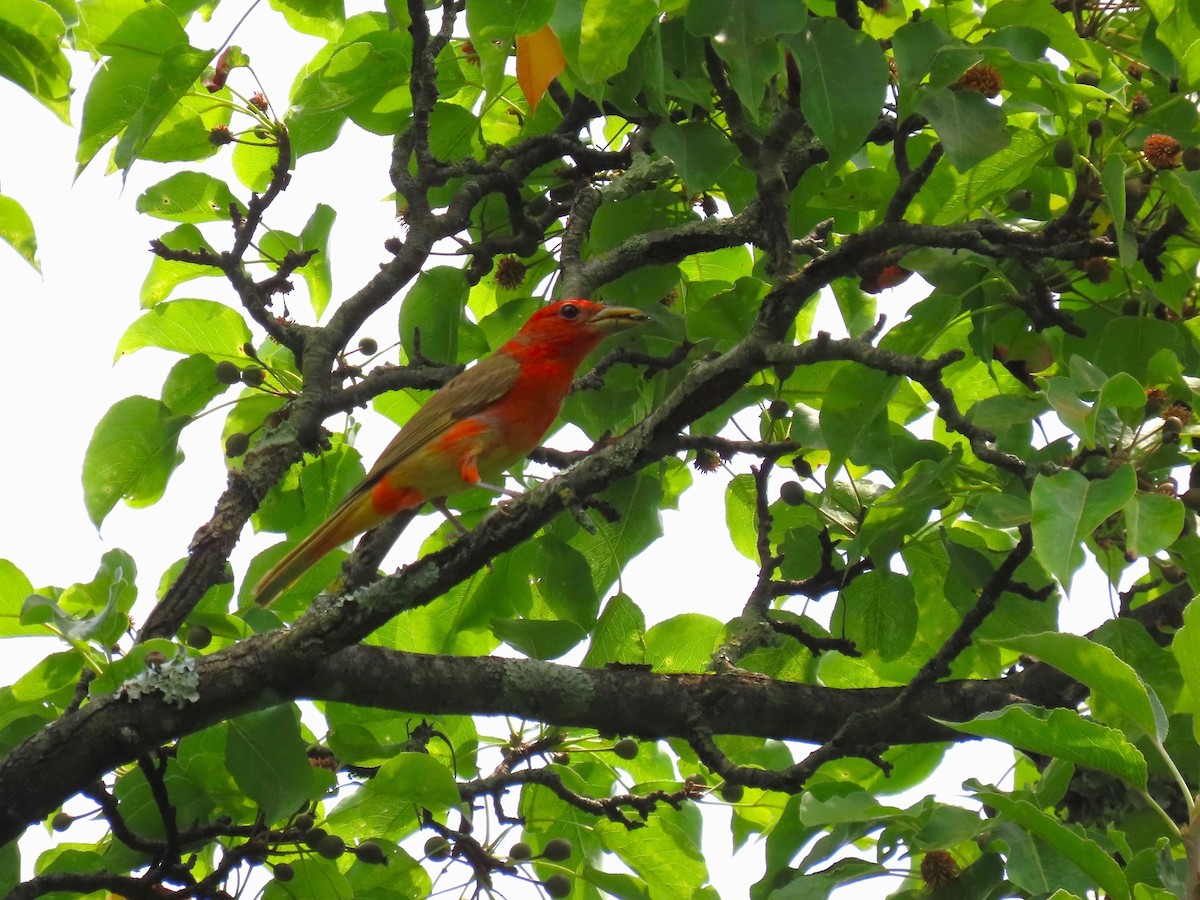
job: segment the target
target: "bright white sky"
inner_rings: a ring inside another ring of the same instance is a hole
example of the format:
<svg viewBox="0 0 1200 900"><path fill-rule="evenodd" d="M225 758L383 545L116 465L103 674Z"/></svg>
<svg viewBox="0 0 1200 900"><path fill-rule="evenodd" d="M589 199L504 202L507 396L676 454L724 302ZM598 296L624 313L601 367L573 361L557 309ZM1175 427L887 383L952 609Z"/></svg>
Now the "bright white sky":
<svg viewBox="0 0 1200 900"><path fill-rule="evenodd" d="M163 377L177 355L145 349L113 366L114 349L123 330L140 314L138 292L151 260L147 242L173 226L133 212L138 194L176 169L145 162L136 163L123 190L119 175L104 176L105 152L74 182L74 135L70 129L8 82L0 81L0 110L4 111L6 139L0 143L0 191L20 201L35 220L42 276L0 244L0 289L7 327L0 331L0 374L10 431L0 448L5 513L0 519L0 556L14 562L38 587L91 580L102 552L120 546L137 559L141 621L165 568L184 554L195 529L208 518L225 480L219 438L223 415L212 415L186 428L181 445L187 457L159 504L138 511L119 504L98 535L85 515L80 477L83 455L94 426L111 404L134 393L158 397ZM725 621L737 614L753 585L756 567L735 552L722 530L725 474L698 476L680 511L663 515L668 536L624 572L623 587L646 611L651 624L681 612L701 612ZM362 283L384 257L382 241L397 232L386 197L389 141L348 126L334 150L300 159L290 189L269 213L269 224L297 233L319 200L338 210L331 247L335 302ZM266 4L259 5L236 36L275 105L283 108L295 70L321 45L286 29ZM706 828L706 855L721 896L737 898L762 874L757 852L739 866L730 861L725 812L713 812ZM966 776L998 781L1011 763L1011 754L988 752L978 742L952 752L953 771L945 771L934 785L947 801L962 797L958 787ZM0 673L7 684L40 655L58 648L53 642L25 639L6 642ZM191 29L194 46L220 45L246 5L228 0L211 22ZM1109 615L1102 582L1083 577L1076 582L1076 595L1089 598L1075 628L1092 628ZM369 462L393 434L392 424L368 414L357 442ZM232 301L221 280L205 279L185 284L174 296ZM390 560L396 565L414 556L420 540L437 521L412 526ZM395 338L396 311L390 306L365 330L385 346ZM898 883L876 880L838 893L839 898L883 898ZM247 532L233 559L236 573L268 542ZM89 66L76 70L72 120L78 123ZM557 446L583 447L583 436L562 433ZM209 161L195 165L236 182ZM894 798L897 806L913 802L924 792ZM902 306L901 299L885 296L880 308ZM211 229L208 237L220 248L220 232ZM821 327L840 331L836 318Z"/></svg>

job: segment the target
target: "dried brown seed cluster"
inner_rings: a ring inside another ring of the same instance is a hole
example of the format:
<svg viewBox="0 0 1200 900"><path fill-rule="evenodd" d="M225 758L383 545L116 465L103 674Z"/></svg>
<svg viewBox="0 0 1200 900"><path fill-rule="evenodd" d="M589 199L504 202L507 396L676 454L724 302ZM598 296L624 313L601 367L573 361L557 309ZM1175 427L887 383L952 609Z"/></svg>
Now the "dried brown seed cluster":
<svg viewBox="0 0 1200 900"><path fill-rule="evenodd" d="M527 270L525 265L514 256L505 256L496 261L495 278L497 285L507 290L514 290L520 287L525 278Z"/></svg>
<svg viewBox="0 0 1200 900"><path fill-rule="evenodd" d="M1161 134L1153 134L1146 138L1143 145L1143 153L1147 161L1156 169L1165 169L1174 168L1178 163L1182 148L1179 141L1167 135Z"/></svg>
<svg viewBox="0 0 1200 900"><path fill-rule="evenodd" d="M977 92L989 98L997 97L1003 87L1003 81L1001 75L994 67L984 64L978 64L965 72L958 80L957 85L961 89Z"/></svg>
<svg viewBox="0 0 1200 900"><path fill-rule="evenodd" d="M959 867L949 852L944 850L932 850L926 854L921 863L920 870L922 880L932 889L937 889L946 886L959 877L960 871Z"/></svg>

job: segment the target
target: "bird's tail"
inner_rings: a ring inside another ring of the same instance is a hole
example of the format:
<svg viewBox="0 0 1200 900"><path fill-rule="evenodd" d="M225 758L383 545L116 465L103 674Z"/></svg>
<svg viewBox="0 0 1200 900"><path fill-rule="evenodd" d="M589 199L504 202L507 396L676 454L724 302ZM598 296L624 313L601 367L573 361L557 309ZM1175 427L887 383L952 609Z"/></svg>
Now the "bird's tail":
<svg viewBox="0 0 1200 900"><path fill-rule="evenodd" d="M267 607L309 568L332 550L359 534L378 525L389 516L375 509L370 490L350 497L325 521L290 551L258 581L252 591L259 606Z"/></svg>

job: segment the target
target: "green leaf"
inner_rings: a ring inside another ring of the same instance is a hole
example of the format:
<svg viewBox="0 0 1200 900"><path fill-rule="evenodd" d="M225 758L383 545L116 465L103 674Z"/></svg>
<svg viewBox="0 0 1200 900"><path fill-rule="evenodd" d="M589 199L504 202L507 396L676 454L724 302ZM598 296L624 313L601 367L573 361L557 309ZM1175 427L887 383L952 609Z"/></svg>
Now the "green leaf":
<svg viewBox="0 0 1200 900"><path fill-rule="evenodd" d="M480 121L472 112L454 104L441 102L435 104L430 113L430 149L434 156L443 160L452 161L468 157L478 157L482 155Z"/></svg>
<svg viewBox="0 0 1200 900"><path fill-rule="evenodd" d="M135 321L120 338L114 360L145 347L156 347L188 355L203 353L216 360L227 359L244 363L245 357L242 347L252 339L252 334L242 317L236 310L215 301L192 299L161 302Z"/></svg>
<svg viewBox="0 0 1200 900"><path fill-rule="evenodd" d="M0 637L7 637L27 635L29 631L19 622L20 612L26 597L33 593L33 585L21 570L7 559L0 559ZM38 633L46 633L39 629Z"/></svg>
<svg viewBox="0 0 1200 900"><path fill-rule="evenodd" d="M231 207L236 208L243 217L247 209L237 199L224 181L202 172L187 171L176 174L148 188L138 197L136 205L137 211L153 217L177 222L194 223L229 220Z"/></svg>
<svg viewBox="0 0 1200 900"><path fill-rule="evenodd" d="M652 141L657 149L672 159L689 192L705 191L717 184L725 170L737 160L739 153L729 136L708 122L688 121L680 125L665 121L652 131Z"/></svg>
<svg viewBox="0 0 1200 900"><path fill-rule="evenodd" d="M919 617L913 588L908 579L882 570L873 570L855 579L841 592L834 609L831 630L833 634L847 638L863 653L876 652L885 661L901 657L909 650L915 637Z"/></svg>
<svg viewBox="0 0 1200 900"><path fill-rule="evenodd" d="M211 266L165 259L156 254L152 258L150 269L141 287L140 300L142 308L149 309L166 300L178 285L190 280L203 277L217 277L222 275L220 270ZM205 250L216 256L216 252L203 236L197 227L191 224L182 224L158 238L170 250Z"/></svg>
<svg viewBox="0 0 1200 900"><path fill-rule="evenodd" d="M336 210L322 202L316 208L306 223L300 234L300 242L303 250L317 250L316 254L299 270L308 288L310 299L316 318L320 319L328 305L332 292L332 280L331 261L329 253L329 238L336 215Z"/></svg>
<svg viewBox="0 0 1200 900"><path fill-rule="evenodd" d="M76 156L78 177L99 151L129 123L146 94L146 86L157 71L158 57L149 55L124 55L109 60L95 73L85 98Z"/></svg>
<svg viewBox="0 0 1200 900"><path fill-rule="evenodd" d="M583 661L585 667L597 668L611 663L620 664L644 664L646 656L645 637L646 625L644 612L625 593L617 593L607 603L591 632L591 643ZM3 571L0 567L0 578Z"/></svg>
<svg viewBox="0 0 1200 900"><path fill-rule="evenodd" d="M155 0L86 0L79 4L81 25L74 35L79 46L110 57L96 72L85 100L76 156L77 176L112 138L122 134L115 156L118 166L127 170L169 114L194 86L213 54L188 46L187 36L173 11Z"/></svg>
<svg viewBox="0 0 1200 900"><path fill-rule="evenodd" d="M459 806L460 798L455 778L447 767L428 754L402 751L384 762L373 779L337 806L327 819L332 826L348 821L360 821L370 828L365 833L391 834L400 820L414 824L413 807L424 808L436 813Z"/></svg>
<svg viewBox="0 0 1200 900"><path fill-rule="evenodd" d="M80 24L73 35L79 48L110 56L138 52L158 56L165 47L187 42L187 35L174 12L157 0L80 0L78 5Z"/></svg>
<svg viewBox="0 0 1200 900"><path fill-rule="evenodd" d="M829 153L829 169L835 171L860 149L868 134L877 123L889 79L887 62L877 41L851 28L839 19L811 19L804 34L793 43L803 82L801 108L806 118Z"/></svg>
<svg viewBox="0 0 1200 900"><path fill-rule="evenodd" d="M65 698L70 696L72 682L77 682L82 670L83 654L76 650L47 654L11 686L12 698L20 703L37 702L61 708L65 703Z"/></svg>
<svg viewBox="0 0 1200 900"><path fill-rule="evenodd" d="M1124 161L1119 154L1115 153L1107 159L1101 172L1101 181L1104 191L1104 199L1111 215L1118 243L1120 261L1123 268L1131 268L1136 261L1137 245L1135 237L1126 222L1126 197Z"/></svg>
<svg viewBox="0 0 1200 900"><path fill-rule="evenodd" d="M1032 526L1035 554L1051 573L1068 589L1074 573L1084 563L1082 544L1102 522L1131 500L1136 491L1136 478L1132 466L1124 465L1104 479L1089 480L1079 472L1069 471L1052 476L1038 475L1031 494L1033 513Z"/></svg>
<svg viewBox="0 0 1200 900"><path fill-rule="evenodd" d="M337 38L341 31L345 19L344 0L270 0L270 7L281 13L292 28L299 32L330 40Z"/></svg>
<svg viewBox="0 0 1200 900"><path fill-rule="evenodd" d="M1044 5L1037 0L1003 0L988 8L982 19L984 26L997 29L1009 26L1022 26L1034 28L1046 35L1053 47L1071 60L1080 60L1090 57L1091 51L1087 42L1080 38L1069 19L1051 6Z"/></svg>
<svg viewBox="0 0 1200 900"><path fill-rule="evenodd" d="M231 160L232 168L240 183L247 189L261 193L266 190L273 177L273 169L279 158L279 151L275 143L265 140L259 140L247 134L234 146Z"/></svg>
<svg viewBox="0 0 1200 900"><path fill-rule="evenodd" d="M528 657L541 660L555 659L566 653L587 637L587 631L572 621L500 618L492 620L491 629L495 636Z"/></svg>
<svg viewBox="0 0 1200 900"><path fill-rule="evenodd" d="M163 385L162 401L174 414L182 416L196 416L207 406L210 401L227 389L227 385L216 381L214 362L208 355L196 354L179 361L171 368Z"/></svg>
<svg viewBox="0 0 1200 900"><path fill-rule="evenodd" d="M1155 354L1163 350L1173 351L1180 360L1187 358L1188 350L1181 330L1175 325L1149 316L1128 317L1124 316L1109 319L1098 348L1090 359L1101 371L1114 375L1120 372L1127 372L1140 382L1145 379L1148 364Z"/></svg>
<svg viewBox="0 0 1200 900"><path fill-rule="evenodd" d="M1078 899L1093 896L1093 879L1058 849L1014 823L1002 820L995 827L993 834L996 845L1004 847L1006 860L1005 874L1012 886L1009 890L1022 890L1025 896L1049 897L1050 891L1055 890L1054 897L1060 900L1071 897ZM958 878L951 886L958 887Z"/></svg>
<svg viewBox="0 0 1200 900"><path fill-rule="evenodd" d="M527 573L533 592L532 616L570 621L580 626L585 632L591 629L599 612L600 596L593 583L587 559L581 552L556 536L546 535L531 543L534 559Z"/></svg>
<svg viewBox="0 0 1200 900"><path fill-rule="evenodd" d="M1053 817L1039 810L1028 801L1016 799L1007 794L985 789L977 789L973 793L980 801L997 809L999 813L1018 824L1057 849L1089 875L1115 900L1129 900L1130 894L1119 864L1095 841L1068 828Z"/></svg>
<svg viewBox="0 0 1200 900"><path fill-rule="evenodd" d="M741 474L734 477L727 485L725 495L725 521L730 538L738 552L752 561L758 561L757 546L757 496L754 476L747 474Z"/></svg>
<svg viewBox="0 0 1200 900"><path fill-rule="evenodd" d="M1092 422L1098 425L1107 411L1115 411L1126 410L1130 412L1127 418L1128 423L1135 426L1143 423L1146 400L1146 391L1141 383L1126 372L1119 372L1104 383L1090 416ZM1093 434L1099 429L1093 428Z"/></svg>
<svg viewBox="0 0 1200 900"><path fill-rule="evenodd" d="M1003 197L1014 189L1026 184L1044 158L1045 150L1045 138L1036 130L1021 130L1015 132L1009 145L988 157L954 180L955 188L952 197L946 202L938 202L934 222L938 224L956 224L975 214L988 199Z"/></svg>
<svg viewBox="0 0 1200 900"><path fill-rule="evenodd" d="M929 72L939 50L954 40L939 25L925 16L918 20L906 22L894 34L892 40L901 95L911 94Z"/></svg>
<svg viewBox="0 0 1200 900"><path fill-rule="evenodd" d="M51 4L34 0L6 0L0 7L0 76L16 84L49 109L62 121L69 124L70 78L70 64L62 48L67 29L62 17Z"/></svg>
<svg viewBox="0 0 1200 900"><path fill-rule="evenodd" d="M797 34L805 29L808 16L806 6L782 0L695 0L688 5L686 20L687 29L693 34L713 38L712 47L728 66L730 84L738 94L751 120L758 120L768 82L781 68L780 38L784 36Z"/></svg>
<svg viewBox="0 0 1200 900"><path fill-rule="evenodd" d="M1192 602L1185 607L1183 614L1184 627L1175 632L1170 648L1178 663L1187 690L1186 695L1190 705L1186 707L1192 716L1194 734L1200 741L1200 604Z"/></svg>
<svg viewBox="0 0 1200 900"><path fill-rule="evenodd" d="M1135 556L1147 557L1171 546L1179 538L1184 525L1185 509L1179 499L1156 493L1138 493L1124 507L1127 551Z"/></svg>
<svg viewBox="0 0 1200 900"><path fill-rule="evenodd" d="M124 498L132 506L147 506L160 499L171 474L182 459L178 446L178 436L190 418L174 414L163 402L140 396L132 396L115 403L97 425L85 454L83 472L85 502L91 521L98 528L120 499Z"/></svg>
<svg viewBox="0 0 1200 900"><path fill-rule="evenodd" d="M297 900L302 897L311 900L353 900L360 896L376 896L369 893L357 894L346 875L339 870L336 862L311 854L290 859L289 864L294 869L291 881L283 882L278 879L269 879L262 891L262 900ZM396 895L388 893L379 896L392 900Z"/></svg>
<svg viewBox="0 0 1200 900"><path fill-rule="evenodd" d="M467 5L467 26L473 42L478 46L480 42L489 43L493 41L509 43L518 35L526 35L537 31L549 21L555 7L554 0L488 0Z"/></svg>
<svg viewBox="0 0 1200 900"><path fill-rule="evenodd" d="M657 4L652 0L585 0L582 19L577 63L582 77L588 83L601 84L626 68L630 55L637 46L645 29L658 14Z"/></svg>
<svg viewBox="0 0 1200 900"><path fill-rule="evenodd" d="M1083 717L1073 710L1063 709L1048 710L1025 704L1015 704L998 712L986 713L964 723L944 722L950 727L969 734L1001 740L1025 751L1046 755L1109 772L1137 788L1145 789L1147 773L1146 761L1139 750L1118 730L1104 726Z"/></svg>
<svg viewBox="0 0 1200 900"><path fill-rule="evenodd" d="M695 804L687 803L673 809L662 806L647 820L644 828L630 829L619 823L606 820L596 821L596 831L607 850L615 854L631 869L645 880L654 897L699 897L701 887L708 879L708 871L701 845L701 813ZM672 784L662 786L672 790L676 785ZM638 789L646 789L649 785L640 785Z"/></svg>
<svg viewBox="0 0 1200 900"><path fill-rule="evenodd" d="M918 104L917 111L929 120L945 147L947 157L957 170L965 172L978 163L1006 148L1011 139L1005 127L1005 115L1001 108L992 105L981 94L971 91L954 91L946 89L930 94Z"/></svg>
<svg viewBox="0 0 1200 900"><path fill-rule="evenodd" d="M193 89L215 54L211 51L198 50L186 44L170 47L164 52L146 87L145 99L135 108L124 126L114 154L114 161L119 168L126 170L142 155L142 151L169 113L189 90Z"/></svg>
<svg viewBox="0 0 1200 900"><path fill-rule="evenodd" d="M706 670L724 633L724 626L714 618L694 613L685 613L666 620L653 626L645 635L646 659L656 672L701 672Z"/></svg>
<svg viewBox="0 0 1200 900"><path fill-rule="evenodd" d="M76 616L62 609L58 602L50 598L32 593L26 598L21 610L20 621L23 626L50 625L69 642L87 643L109 622L117 606L121 586L126 584L119 569L118 581L111 587L105 607L93 616Z"/></svg>
<svg viewBox="0 0 1200 900"><path fill-rule="evenodd" d="M1119 709L1132 720L1148 735L1160 741L1166 737L1167 722L1166 715L1158 699L1132 666L1122 660L1108 647L1078 635L1058 632L1045 632L989 641L1033 657L1053 667L1088 686L1092 694Z"/></svg>
<svg viewBox="0 0 1200 900"><path fill-rule="evenodd" d="M441 266L421 272L405 297L401 306L399 329L404 352L410 360L422 358L442 363L456 363L459 327L470 289L462 269Z"/></svg>
<svg viewBox="0 0 1200 900"><path fill-rule="evenodd" d="M54 624L55 628L66 640L75 643L93 640L104 646L111 646L127 628L127 614L136 600L136 566L132 558L122 550L112 549L103 555L95 577L91 582L74 584L50 598L33 594L25 600L21 612L22 624Z"/></svg>
<svg viewBox="0 0 1200 900"><path fill-rule="evenodd" d="M27 263L40 272L40 266L36 258L37 242L32 220L20 203L8 196L0 195L0 239L11 246Z"/></svg>
<svg viewBox="0 0 1200 900"><path fill-rule="evenodd" d="M403 900L414 897L430 897L433 893L431 876L420 863L401 848L389 841L377 841L384 853L386 861L385 865L351 865L346 873L346 880L355 898L375 898L379 900ZM294 882L284 886L294 891L281 895L281 900L295 900ZM314 898L329 898L330 894L323 892L312 892L307 895Z"/></svg>
<svg viewBox="0 0 1200 900"><path fill-rule="evenodd" d="M331 147L347 117L352 117L362 126L379 133L394 133L405 127L411 114L411 99L406 88L411 66L411 37L406 28L390 29L386 15L379 13L363 13L348 21L340 42L323 48L301 72L293 88L290 107L285 118L292 142L293 152L297 157Z"/></svg>
<svg viewBox="0 0 1200 900"><path fill-rule="evenodd" d="M360 453L339 437L334 439L333 446L316 460L297 462L267 493L253 517L254 526L259 530L285 532L294 537L308 534L327 518L346 495L365 475Z"/></svg>
<svg viewBox="0 0 1200 900"><path fill-rule="evenodd" d="M299 709L293 704L282 704L265 710L245 714L229 721L225 759L228 770L238 785L259 807L268 825L288 816L311 797L314 785L313 768L308 759L306 742L301 734Z"/></svg>
<svg viewBox="0 0 1200 900"><path fill-rule="evenodd" d="M20 869L20 854L16 841L11 841L0 847L0 893L8 893L15 889L20 881L21 874Z"/></svg>
<svg viewBox="0 0 1200 900"><path fill-rule="evenodd" d="M853 363L843 363L827 386L827 390L821 402L820 423L830 454L829 470L837 472L847 460L867 463L865 454L869 454L870 464L880 465L887 470L895 467L890 458L891 445L886 408L899 387L899 381L883 372L865 370Z"/></svg>
<svg viewBox="0 0 1200 900"><path fill-rule="evenodd" d="M851 784L843 783L827 783L801 797L798 819L806 826L823 827L845 823L880 822L905 814L900 809L882 804L871 793Z"/></svg>

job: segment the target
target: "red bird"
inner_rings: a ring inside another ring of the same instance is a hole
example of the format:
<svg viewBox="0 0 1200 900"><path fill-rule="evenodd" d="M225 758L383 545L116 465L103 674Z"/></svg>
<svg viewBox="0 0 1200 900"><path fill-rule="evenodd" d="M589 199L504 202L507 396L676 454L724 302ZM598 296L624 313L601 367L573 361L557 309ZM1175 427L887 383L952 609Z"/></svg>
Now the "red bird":
<svg viewBox="0 0 1200 900"><path fill-rule="evenodd" d="M389 444L371 470L323 524L288 553L256 585L253 592L259 605L266 606L329 551L398 513L476 486L502 491L495 483L505 471L536 448L559 414L580 364L603 338L649 319L641 310L574 299L555 302L536 311L509 342L438 389Z"/></svg>

